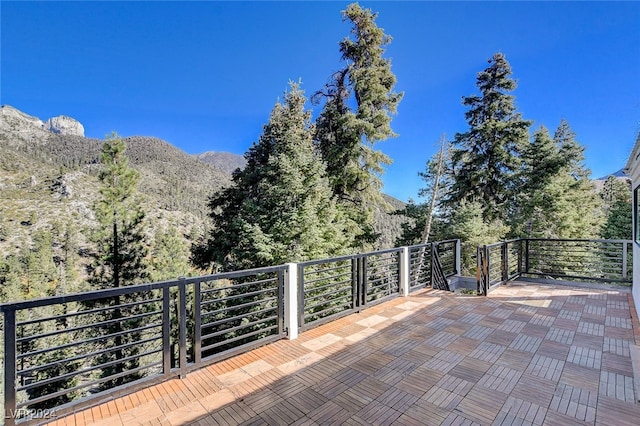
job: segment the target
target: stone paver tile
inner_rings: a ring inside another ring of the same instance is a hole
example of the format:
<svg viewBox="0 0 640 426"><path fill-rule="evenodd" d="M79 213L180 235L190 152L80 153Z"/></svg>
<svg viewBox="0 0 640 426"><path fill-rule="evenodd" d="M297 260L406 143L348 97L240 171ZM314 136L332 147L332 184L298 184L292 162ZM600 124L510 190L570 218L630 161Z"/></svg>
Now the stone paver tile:
<svg viewBox="0 0 640 426"><path fill-rule="evenodd" d="M261 374L270 370L274 368L271 364L263 360L258 360L242 367L241 370L253 377Z"/></svg>

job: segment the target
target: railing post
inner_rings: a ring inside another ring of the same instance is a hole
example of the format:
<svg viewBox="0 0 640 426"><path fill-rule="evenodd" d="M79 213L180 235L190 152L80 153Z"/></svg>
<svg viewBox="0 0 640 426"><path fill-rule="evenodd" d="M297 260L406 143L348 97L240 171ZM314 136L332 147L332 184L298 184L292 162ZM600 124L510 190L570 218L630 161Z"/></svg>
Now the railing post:
<svg viewBox="0 0 640 426"><path fill-rule="evenodd" d="M4 347L5 351L4 390L4 414L6 426L14 426L16 422L17 411L16 410L16 392L15 388L16 378L16 323L15 310L10 308L4 312Z"/></svg>
<svg viewBox="0 0 640 426"><path fill-rule="evenodd" d="M518 268L517 273L519 278L523 272L522 269L522 263L523 259L522 258L523 250L522 239L518 239L518 253L517 251L518 258Z"/></svg>
<svg viewBox="0 0 640 426"><path fill-rule="evenodd" d="M528 274L529 272L529 257L530 241L529 239L525 239L525 268L524 273Z"/></svg>
<svg viewBox="0 0 640 426"><path fill-rule="evenodd" d="M179 374L180 378L184 378L186 375L187 352L186 347L187 342L186 313L186 281L185 277L180 277L179 280Z"/></svg>
<svg viewBox="0 0 640 426"><path fill-rule="evenodd" d="M400 254L400 271L399 275L400 279L400 294L403 296L409 296L409 247L402 247Z"/></svg>
<svg viewBox="0 0 640 426"><path fill-rule="evenodd" d="M456 275L462 275L461 268L461 240L457 238L455 246L455 261Z"/></svg>
<svg viewBox="0 0 640 426"><path fill-rule="evenodd" d="M502 272L502 277L501 279L503 284L508 281L509 273L508 252L508 247L507 243L503 243L501 247L502 256L502 266L501 264Z"/></svg>
<svg viewBox="0 0 640 426"><path fill-rule="evenodd" d="M304 265L298 265L297 268L297 302L298 306L297 311L298 315L298 319L297 323L299 327L303 326L305 322L304 315L305 293L304 278Z"/></svg>
<svg viewBox="0 0 640 426"><path fill-rule="evenodd" d="M194 363L198 365L201 361L202 352L201 349L202 318L201 313L201 282L197 280L194 284L194 303L193 308L194 338L193 344L194 356Z"/></svg>
<svg viewBox="0 0 640 426"><path fill-rule="evenodd" d="M628 263L627 265L628 259L628 249L627 242L625 241L622 248L623 249L622 264L622 278L626 280L628 277L627 268L628 270Z"/></svg>
<svg viewBox="0 0 640 426"><path fill-rule="evenodd" d="M477 292L478 294L482 294L482 288L481 284L482 276L481 272L482 266L482 255L481 248L479 245L476 249L476 274L477 288Z"/></svg>
<svg viewBox="0 0 640 426"><path fill-rule="evenodd" d="M299 330L298 319L298 312L299 298L298 291L303 291L303 288L298 289L298 264L293 263L286 264L287 268L284 273L284 299L283 303L284 307L284 325L287 332L287 339L292 340L297 339Z"/></svg>
<svg viewBox="0 0 640 426"><path fill-rule="evenodd" d="M436 275L434 261L435 263L435 258L437 255L437 244L432 242L430 248L431 254L430 258L431 262L430 268L430 279L431 283L430 284L432 289L434 289L435 277Z"/></svg>
<svg viewBox="0 0 640 426"><path fill-rule="evenodd" d="M360 302L361 306L365 306L367 304L368 282L368 259L366 255L359 258L360 262L360 281L361 297Z"/></svg>
<svg viewBox="0 0 640 426"><path fill-rule="evenodd" d="M171 341L170 337L171 333L171 325L170 310L171 286L168 285L162 288L162 304L163 308L162 335L163 359L163 374L168 375L171 370Z"/></svg>

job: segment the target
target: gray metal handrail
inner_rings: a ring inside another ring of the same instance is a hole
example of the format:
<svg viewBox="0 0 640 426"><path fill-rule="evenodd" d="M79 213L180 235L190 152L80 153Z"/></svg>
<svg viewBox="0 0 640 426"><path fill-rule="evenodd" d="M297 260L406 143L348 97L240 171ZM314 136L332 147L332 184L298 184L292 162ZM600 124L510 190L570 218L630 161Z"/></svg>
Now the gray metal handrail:
<svg viewBox="0 0 640 426"><path fill-rule="evenodd" d="M482 246L477 248L477 283L478 293L485 295L495 287L522 276L532 276L571 280L583 280L627 284L631 283L631 240L577 239L561 239L521 238Z"/></svg>

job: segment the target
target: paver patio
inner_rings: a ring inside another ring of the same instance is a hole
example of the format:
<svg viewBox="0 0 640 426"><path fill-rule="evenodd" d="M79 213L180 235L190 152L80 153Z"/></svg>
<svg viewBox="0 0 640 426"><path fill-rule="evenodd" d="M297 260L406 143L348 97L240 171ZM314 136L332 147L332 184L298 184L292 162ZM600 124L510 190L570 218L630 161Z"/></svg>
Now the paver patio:
<svg viewBox="0 0 640 426"><path fill-rule="evenodd" d="M184 379L174 379L56 420L55 425L181 425L185 424L208 425L325 425L330 424L397 425L640 425L640 405L634 392L634 377L630 349L640 343L637 317L633 313L629 288L573 287L518 282L498 288L487 297L466 296L437 291L423 291L384 303L301 334L296 341L283 340L193 372Z"/></svg>

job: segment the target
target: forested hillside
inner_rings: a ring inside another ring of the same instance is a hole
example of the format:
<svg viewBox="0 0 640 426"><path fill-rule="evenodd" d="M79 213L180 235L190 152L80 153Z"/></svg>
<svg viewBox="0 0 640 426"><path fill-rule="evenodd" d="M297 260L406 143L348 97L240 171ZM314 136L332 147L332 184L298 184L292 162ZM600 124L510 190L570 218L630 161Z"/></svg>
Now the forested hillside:
<svg viewBox="0 0 640 426"><path fill-rule="evenodd" d="M2 106L0 118L0 254L0 299L31 298L54 293L61 294L86 288L87 267L94 247L88 236L97 225L94 208L98 198L101 149L104 141L80 136L56 133L42 128L38 119L9 106ZM189 246L208 228L208 198L217 190L229 184L232 170L247 164L243 157L227 153L206 153L200 156L189 155L159 138L134 136L123 138L131 165L140 174L139 189L146 214L147 231L150 246L172 235L179 240L183 258L189 259ZM399 233L401 218L388 214L380 207L376 214L376 228L381 234L380 247L390 247ZM394 208L405 205L391 197L385 197ZM157 274L153 278L164 279L168 276ZM21 283L18 290L15 283ZM167 248L156 247L161 251Z"/></svg>

